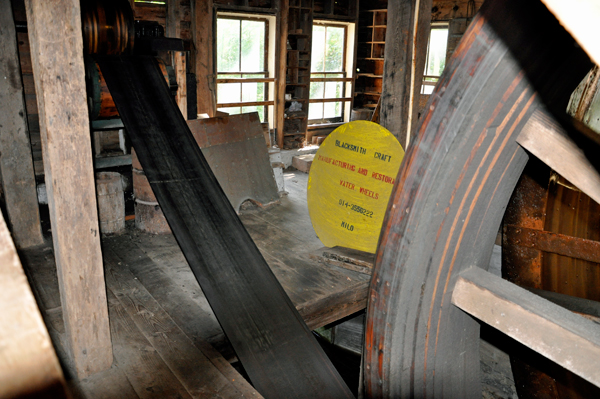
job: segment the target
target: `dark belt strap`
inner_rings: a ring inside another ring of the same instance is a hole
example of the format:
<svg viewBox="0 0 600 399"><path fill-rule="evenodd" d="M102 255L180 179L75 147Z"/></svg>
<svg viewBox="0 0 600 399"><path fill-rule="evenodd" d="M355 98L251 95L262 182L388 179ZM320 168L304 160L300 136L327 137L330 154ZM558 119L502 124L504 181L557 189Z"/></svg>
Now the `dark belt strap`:
<svg viewBox="0 0 600 399"><path fill-rule="evenodd" d="M210 169L170 93L156 61L150 57L111 56L96 58L146 175L168 222L191 268L219 321L256 389L267 398L352 398L351 393L315 339L274 275L234 211Z"/></svg>

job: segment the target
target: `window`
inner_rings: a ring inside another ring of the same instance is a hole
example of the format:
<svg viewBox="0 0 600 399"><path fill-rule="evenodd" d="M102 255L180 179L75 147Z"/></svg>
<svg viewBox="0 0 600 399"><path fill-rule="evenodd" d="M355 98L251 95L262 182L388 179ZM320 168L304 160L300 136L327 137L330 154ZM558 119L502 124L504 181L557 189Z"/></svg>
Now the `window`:
<svg viewBox="0 0 600 399"><path fill-rule="evenodd" d="M446 60L446 55L448 35L448 23L432 23L431 27L431 31L428 44L428 48L422 87L421 94L431 94L441 75L444 69Z"/></svg>
<svg viewBox="0 0 600 399"><path fill-rule="evenodd" d="M345 96L351 92L352 79L347 76L347 71L353 69L346 64L350 61L348 46L348 37L355 35L349 35L349 31L354 28L352 24L338 24L315 21L313 27L311 57L311 76L308 119L310 124L343 122L349 113L350 99Z"/></svg>
<svg viewBox="0 0 600 399"><path fill-rule="evenodd" d="M217 19L217 36L216 47L217 69L217 110L232 114L258 112L261 121L266 122L272 112L272 84L274 80L269 71L269 52L269 24L269 18L224 14L220 14Z"/></svg>

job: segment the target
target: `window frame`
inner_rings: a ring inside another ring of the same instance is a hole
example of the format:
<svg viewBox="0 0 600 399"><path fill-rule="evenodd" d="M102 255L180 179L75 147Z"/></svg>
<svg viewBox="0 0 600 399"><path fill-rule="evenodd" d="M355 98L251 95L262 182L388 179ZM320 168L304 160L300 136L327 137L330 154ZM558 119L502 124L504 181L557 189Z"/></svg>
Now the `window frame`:
<svg viewBox="0 0 600 399"><path fill-rule="evenodd" d="M444 29L448 31L447 38L449 35L449 21L432 21L431 26L430 33L428 39L426 56L423 75L421 89L420 93L423 95L431 95L425 93L425 86L431 86L435 87L437 84L441 75L426 75L425 72L427 71L429 63L430 52L431 32L435 30L444 30ZM446 50L445 61L447 61L447 44L448 42L446 38Z"/></svg>
<svg viewBox="0 0 600 399"><path fill-rule="evenodd" d="M342 23L337 21L321 20L315 20L312 27L319 26L338 28L344 28L342 64L342 70L333 72L316 72L310 71L310 85L314 82L324 82L323 93L323 98L311 99L309 93L309 109L307 115L310 113L310 107L314 104L321 104L324 113L324 108L326 103L337 102L341 103L341 116L332 118L308 119L308 125L333 124L343 122L347 120L350 112L346 104L352 102L352 97L347 97L348 93L352 94L352 87L354 78L347 75L351 75L352 68L348 68L348 56L354 54L349 46L351 41L350 36L355 27L350 23ZM329 98L325 98L325 82L337 82L341 83L342 89L341 97ZM341 75L341 77L327 77L326 75ZM325 75L320 77L315 77L315 75ZM311 60L313 55L311 47ZM314 37L314 30L312 36Z"/></svg>
<svg viewBox="0 0 600 399"><path fill-rule="evenodd" d="M219 111L227 112L226 109L239 108L239 113L243 113L243 107L263 107L264 122L272 123L273 115L272 109L275 103L273 99L274 85L275 80L269 60L269 55L273 50L270 35L272 32L273 17L243 13L221 12L217 12L216 20L222 19L235 20L240 21L240 32L239 30L240 43L238 56L239 60L239 71L229 72L218 71L218 32L215 36L215 48L216 92L215 94L217 103L215 108ZM243 21L259 21L265 23L264 34L264 46L263 71L244 71L242 67L242 29ZM243 100L243 91L244 83L253 83L264 84L263 95L264 100L260 101L239 101L227 103L220 103L218 97L218 91L219 84L235 84L239 84L240 95L239 98ZM244 77L244 75L263 75L260 77ZM240 77L226 77L228 75L238 76Z"/></svg>

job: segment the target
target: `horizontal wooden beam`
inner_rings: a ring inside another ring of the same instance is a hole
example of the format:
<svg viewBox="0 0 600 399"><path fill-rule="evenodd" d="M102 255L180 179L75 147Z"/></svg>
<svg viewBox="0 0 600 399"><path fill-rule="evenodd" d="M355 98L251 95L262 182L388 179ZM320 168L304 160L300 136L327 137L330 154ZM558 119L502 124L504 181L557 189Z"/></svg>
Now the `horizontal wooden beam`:
<svg viewBox="0 0 600 399"><path fill-rule="evenodd" d="M600 173L590 161L582 149L553 118L545 111L538 109L523 128L517 140L520 145L545 163L597 202L600 203Z"/></svg>
<svg viewBox="0 0 600 399"><path fill-rule="evenodd" d="M488 324L595 385L600 386L600 369L597 362L600 357L600 329L597 324L546 300L528 291L479 268L473 267L462 272L455 286L451 300L453 304L474 317Z"/></svg>
<svg viewBox="0 0 600 399"><path fill-rule="evenodd" d="M256 102L245 102L225 103L221 103L217 104L217 108L241 107L258 106L267 106L274 105L274 101L258 101Z"/></svg>
<svg viewBox="0 0 600 399"><path fill-rule="evenodd" d="M310 78L311 83L314 82L350 82L354 81L354 78Z"/></svg>
<svg viewBox="0 0 600 399"><path fill-rule="evenodd" d="M276 82L276 78L220 78L215 81L218 83L257 83Z"/></svg>
<svg viewBox="0 0 600 399"><path fill-rule="evenodd" d="M525 227L512 225L506 225L505 236L508 244L531 248L546 252L553 253L597 263L600 263L600 242L592 240L584 239L540 230L530 229Z"/></svg>
<svg viewBox="0 0 600 399"><path fill-rule="evenodd" d="M352 98L329 98L327 99L311 99L310 98L309 103L320 103L339 102L343 102L352 101Z"/></svg>

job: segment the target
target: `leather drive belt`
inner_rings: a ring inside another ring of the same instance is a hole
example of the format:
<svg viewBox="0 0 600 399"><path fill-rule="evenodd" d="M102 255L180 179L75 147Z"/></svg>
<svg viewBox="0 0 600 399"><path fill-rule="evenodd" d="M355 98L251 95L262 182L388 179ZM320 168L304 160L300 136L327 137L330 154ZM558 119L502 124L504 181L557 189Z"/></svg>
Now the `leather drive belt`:
<svg viewBox="0 0 600 399"><path fill-rule="evenodd" d="M193 272L226 334L256 389L267 398L349 398L353 396L317 342L274 275L239 219L210 169L170 93L155 58L138 56L98 56L96 58L148 180L167 220Z"/></svg>

